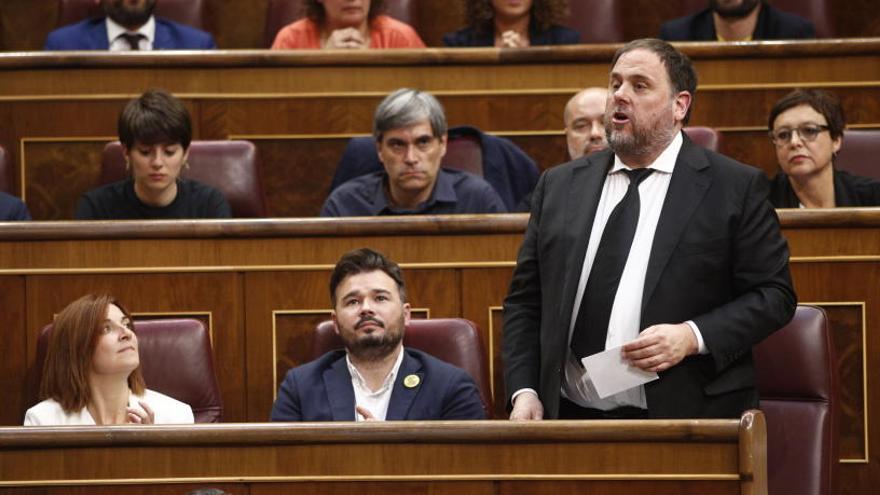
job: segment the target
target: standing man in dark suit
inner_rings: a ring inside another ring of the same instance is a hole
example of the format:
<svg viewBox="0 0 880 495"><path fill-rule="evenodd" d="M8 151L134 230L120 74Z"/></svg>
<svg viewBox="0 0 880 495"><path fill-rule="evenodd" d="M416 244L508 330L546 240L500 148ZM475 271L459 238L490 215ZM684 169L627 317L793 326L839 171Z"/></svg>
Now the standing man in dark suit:
<svg viewBox="0 0 880 495"><path fill-rule="evenodd" d="M92 18L54 30L48 36L44 46L44 50L58 51L63 50L99 50L122 51L151 50L173 50L178 49L203 50L216 48L216 44L210 33L154 16L155 0L101 0L106 16L102 18Z"/></svg>
<svg viewBox="0 0 880 495"><path fill-rule="evenodd" d="M660 38L669 41L739 41L793 39L811 39L816 37L814 25L807 19L775 9L764 0L710 0L708 8L694 14L666 22L661 27Z"/></svg>
<svg viewBox="0 0 880 495"><path fill-rule="evenodd" d="M346 348L329 352L316 360L289 371L280 389L271 414L272 421L456 420L485 419L485 411L475 382L465 371L417 350L406 348L402 345L405 328L410 319L410 306L407 301L405 285L398 265L377 252L364 248L346 253L338 262L330 279L330 297L334 308L330 315Z"/></svg>
<svg viewBox="0 0 880 495"><path fill-rule="evenodd" d="M530 219L504 306L503 355L512 419L571 418L643 418L736 417L757 403L751 347L790 320L797 305L788 270L788 249L767 196L767 181L761 171L697 146L682 133L690 112L698 79L689 59L666 42L645 38L620 47L613 60L604 122L610 148L550 169L543 174L534 193ZM630 365L659 375L659 379L601 399L579 358L619 346ZM619 235L629 232L624 244Z"/></svg>

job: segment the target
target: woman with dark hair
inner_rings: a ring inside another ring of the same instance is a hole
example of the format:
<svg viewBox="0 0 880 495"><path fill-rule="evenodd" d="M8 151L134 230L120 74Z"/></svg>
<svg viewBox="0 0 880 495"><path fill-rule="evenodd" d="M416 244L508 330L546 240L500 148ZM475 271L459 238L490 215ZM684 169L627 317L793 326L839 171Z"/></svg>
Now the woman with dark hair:
<svg viewBox="0 0 880 495"><path fill-rule="evenodd" d="M845 123L844 113L839 101L832 94L822 90L798 89L786 95L772 107L768 121L770 139L774 145L778 162L782 171L773 179L769 199L776 208L827 208L847 206L880 206L880 181L852 175L834 168L833 161L843 142Z"/></svg>
<svg viewBox="0 0 880 495"><path fill-rule="evenodd" d="M489 46L513 48L542 45L576 44L580 42L580 34L576 31L559 25L565 18L567 7L567 0L466 0L464 3L468 27L455 32L444 34L443 39L444 46L459 47Z"/></svg>
<svg viewBox="0 0 880 495"><path fill-rule="evenodd" d="M231 216L230 206L221 192L207 185L180 177L181 171L187 167L188 151L192 136L190 115L181 101L165 91L152 89L128 103L120 115L118 122L119 139L124 149L127 169L131 170L131 178L103 186L85 193L78 201L75 218L85 220L227 218Z"/></svg>
<svg viewBox="0 0 880 495"><path fill-rule="evenodd" d="M194 423L191 406L159 393L145 388L139 360L138 343L130 314L118 301L107 295L90 295L82 297L70 304L56 316L48 346L41 384L41 396L46 399L27 410L23 425L100 425L123 424L175 424Z"/></svg>
<svg viewBox="0 0 880 495"><path fill-rule="evenodd" d="M385 15L379 14L383 6L383 0L305 0L305 17L286 26L279 31L271 48L276 49L320 49L325 48L348 49L384 48L424 48L425 44L413 28L402 22Z"/></svg>

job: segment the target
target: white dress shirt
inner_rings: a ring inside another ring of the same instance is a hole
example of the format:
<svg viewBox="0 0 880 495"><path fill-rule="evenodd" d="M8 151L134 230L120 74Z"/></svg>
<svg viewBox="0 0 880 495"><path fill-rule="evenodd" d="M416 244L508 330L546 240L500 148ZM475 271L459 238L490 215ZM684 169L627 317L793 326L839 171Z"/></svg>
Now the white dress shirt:
<svg viewBox="0 0 880 495"><path fill-rule="evenodd" d="M643 180L639 186L640 204L639 218L634 238L611 309L605 345L606 349L621 346L639 337L642 299L646 274L655 233L679 152L684 140L679 132L668 146L648 168L654 169L653 173ZM623 198L629 186L629 181L623 170L630 169L615 155L614 163L605 180L596 212L578 285L569 330L569 342L571 337L589 276L605 226L614 208ZM563 396L580 406L604 410L608 410L623 406L647 407L643 386L636 387L602 399L597 394L589 376L567 346L568 351L564 365ZM693 322L687 322L695 333L701 352L706 349L697 327Z"/></svg>
<svg viewBox="0 0 880 495"><path fill-rule="evenodd" d="M109 47L109 51L131 51L130 45L121 35L128 32L137 33L143 35L139 42L139 49L143 51L152 50L155 37L155 33L156 25L154 16L151 16L147 22L136 31L129 31L124 27L112 20L109 16L105 18L107 28Z"/></svg>
<svg viewBox="0 0 880 495"><path fill-rule="evenodd" d="M365 380L351 361L349 355L346 353L346 363L352 379L352 385L354 390L355 400L355 408L359 406L368 410L376 420L384 421L386 417L397 374L401 365L403 357L403 348L401 345L398 349L398 355L394 365L385 378L381 387L375 391L370 390ZM355 410L355 415L356 421L363 421L366 419Z"/></svg>

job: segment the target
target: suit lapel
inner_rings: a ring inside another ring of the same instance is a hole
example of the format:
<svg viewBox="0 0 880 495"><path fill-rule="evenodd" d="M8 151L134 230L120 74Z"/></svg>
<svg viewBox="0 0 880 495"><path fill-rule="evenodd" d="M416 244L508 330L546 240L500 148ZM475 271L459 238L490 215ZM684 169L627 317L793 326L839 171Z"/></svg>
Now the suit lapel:
<svg viewBox="0 0 880 495"><path fill-rule="evenodd" d="M333 421L351 421L355 419L355 403L354 392L352 384L352 378L348 370L344 353L341 358L335 361L330 368L326 369L323 374L323 378L328 401L332 416Z"/></svg>
<svg viewBox="0 0 880 495"><path fill-rule="evenodd" d="M423 386L424 388L425 375L420 362L408 354L405 348L400 351L404 353L403 359L397 375L395 381L386 415L386 420L403 420L407 419L409 410L415 398ZM416 375L419 379L416 386L408 387L404 385L405 378L411 375Z"/></svg>
<svg viewBox="0 0 880 495"><path fill-rule="evenodd" d="M155 26L155 31L153 47L154 50L172 49L174 48L170 37L170 31L164 23L159 22L159 19L154 17L156 19Z"/></svg>
<svg viewBox="0 0 880 495"><path fill-rule="evenodd" d="M685 134L681 150L678 155L656 230L646 273L642 304L642 313L650 300L665 266L678 243L686 225L708 189L712 179L705 171L710 166L704 150L690 141Z"/></svg>
<svg viewBox="0 0 880 495"><path fill-rule="evenodd" d="M573 168L565 208L564 239L572 242L562 276L564 281L560 311L559 320L566 331L560 334L566 335L570 325L571 313L596 212L607 173L613 165L614 154L604 152L586 159L586 163Z"/></svg>
<svg viewBox="0 0 880 495"><path fill-rule="evenodd" d="M100 21L95 21L89 25L88 39L92 49L101 50L109 50L109 45L108 34L105 20L101 17Z"/></svg>

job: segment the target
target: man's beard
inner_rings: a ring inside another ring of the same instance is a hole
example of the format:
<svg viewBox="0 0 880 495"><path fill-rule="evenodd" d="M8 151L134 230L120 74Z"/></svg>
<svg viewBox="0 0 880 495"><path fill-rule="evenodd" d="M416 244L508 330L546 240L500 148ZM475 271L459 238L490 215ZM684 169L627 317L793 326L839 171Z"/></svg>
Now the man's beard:
<svg viewBox="0 0 880 495"><path fill-rule="evenodd" d="M737 19L745 17L753 11L757 6L760 0L744 0L738 5L729 7L725 6L720 6L718 0L710 0L710 7L712 11L716 13L721 17L727 19Z"/></svg>
<svg viewBox="0 0 880 495"><path fill-rule="evenodd" d="M136 28L145 24L152 15L155 5L155 0L146 0L142 6L126 6L123 0L105 0L103 4L106 15L115 22L127 28Z"/></svg>
<svg viewBox="0 0 880 495"><path fill-rule="evenodd" d="M674 128L666 129L654 125L643 127L638 124L633 115L628 115L629 123L633 132L629 134L614 130L611 118L614 112L607 112L604 118L604 123L609 147L616 155L625 157L650 155L655 150L665 148L672 139L674 132Z"/></svg>
<svg viewBox="0 0 880 495"><path fill-rule="evenodd" d="M356 359L362 361L378 361L386 357L397 348L404 336L404 317L402 314L398 321L388 324L382 322L377 319L368 316L360 319L355 326L355 330L362 322L369 321L384 328L385 332L366 334L359 337L352 333L356 337L350 340L343 337L346 349ZM349 332L340 332L340 335L345 335Z"/></svg>

